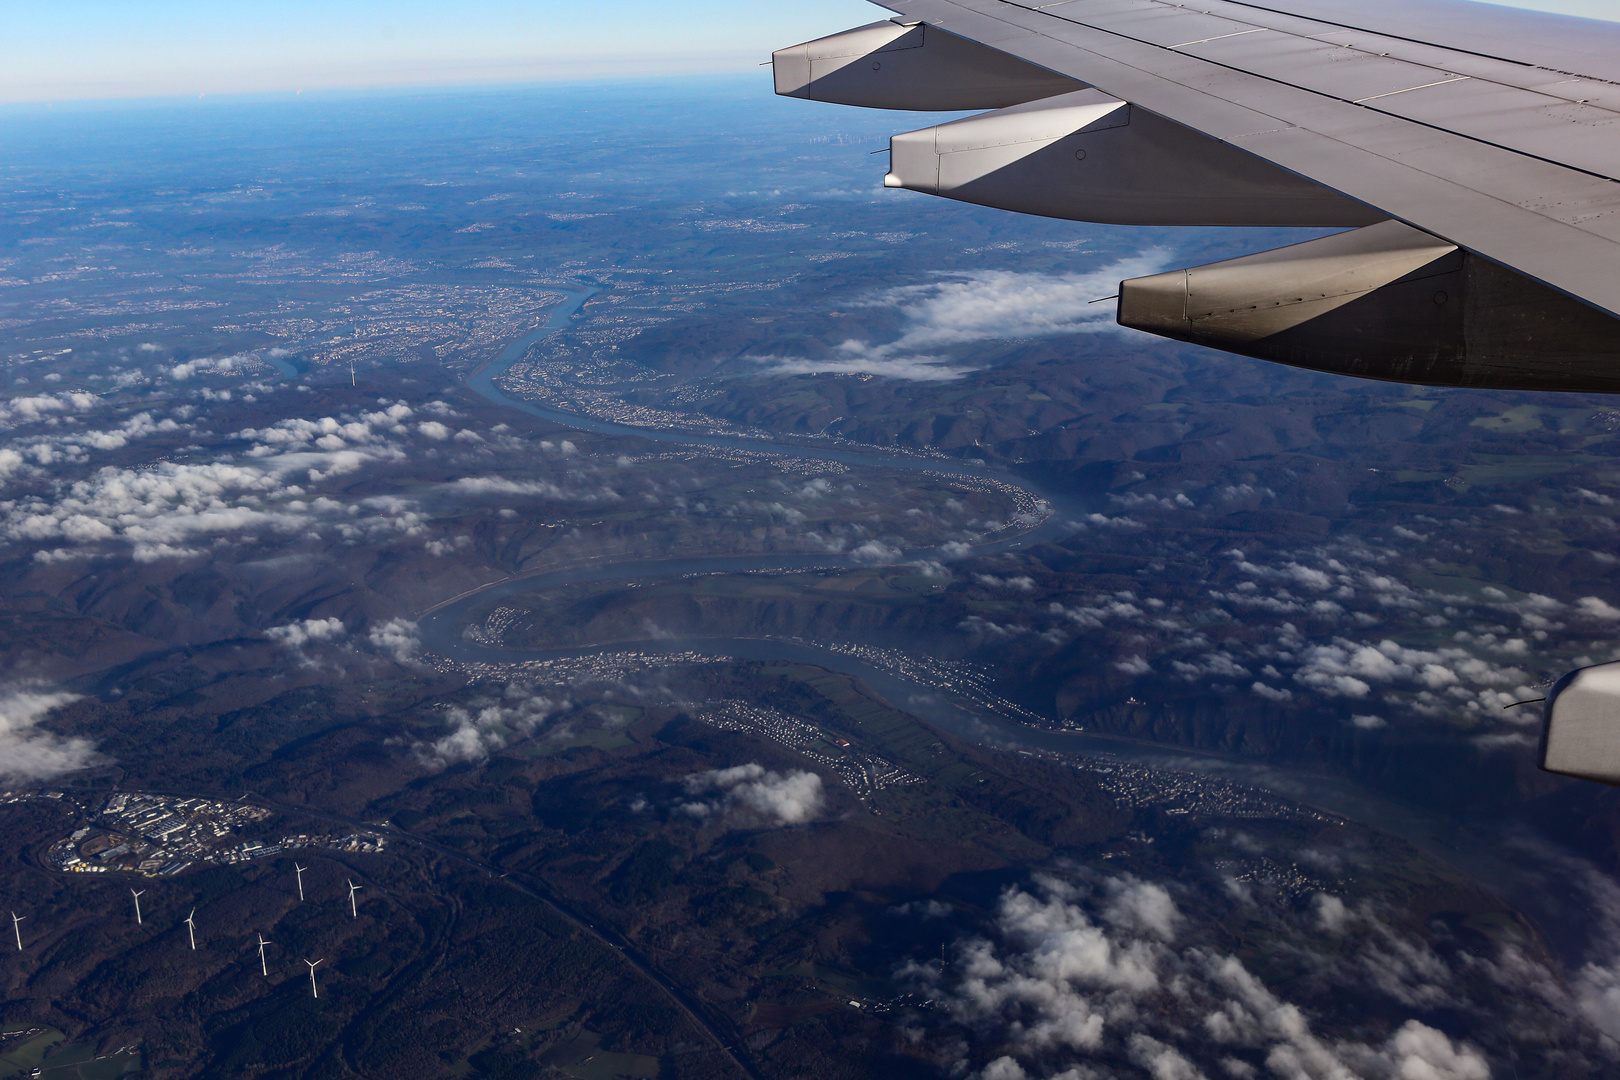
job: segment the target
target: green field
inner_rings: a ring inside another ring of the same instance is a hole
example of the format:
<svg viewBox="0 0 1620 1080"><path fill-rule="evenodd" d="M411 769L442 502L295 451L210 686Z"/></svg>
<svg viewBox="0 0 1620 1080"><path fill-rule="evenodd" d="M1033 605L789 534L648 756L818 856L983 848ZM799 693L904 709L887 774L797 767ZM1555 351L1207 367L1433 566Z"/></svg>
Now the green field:
<svg viewBox="0 0 1620 1080"><path fill-rule="evenodd" d="M658 1058L646 1055L608 1051L601 1049L601 1036L588 1030L548 1052L544 1057L545 1062L580 1080L652 1080L659 1075L661 1067Z"/></svg>
<svg viewBox="0 0 1620 1080"><path fill-rule="evenodd" d="M15 1045L9 1045L14 1041L9 1037L0 1046L4 1046L6 1052L0 1055L0 1080L16 1076L23 1076L40 1066L46 1054L55 1046L66 1038L64 1033L55 1029L47 1029L42 1033L27 1039ZM8 1036L28 1028L10 1028L3 1033Z"/></svg>
<svg viewBox="0 0 1620 1080"><path fill-rule="evenodd" d="M114 1053L98 1056L96 1043L75 1043L61 1045L66 1038L64 1033L55 1029L47 1029L0 1054L0 1080L28 1076L38 1069L42 1080L112 1080L138 1072L142 1066L142 1052L137 1048L121 1048Z"/></svg>

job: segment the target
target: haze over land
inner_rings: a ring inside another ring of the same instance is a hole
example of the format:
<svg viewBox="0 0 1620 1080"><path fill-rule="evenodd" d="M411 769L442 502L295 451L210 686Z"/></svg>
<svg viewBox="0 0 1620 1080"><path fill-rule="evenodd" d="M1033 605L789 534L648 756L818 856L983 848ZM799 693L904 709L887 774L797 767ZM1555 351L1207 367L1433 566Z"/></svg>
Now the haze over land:
<svg viewBox="0 0 1620 1080"><path fill-rule="evenodd" d="M765 5L744 0L689 0L679 5L653 0L599 0L591 5L484 0L400 4L374 0L351 0L339 6L307 0L270 0L252 5L222 5L193 0L157 0L135 7L84 0L58 0L50 4L12 4L5 10L0 39L0 102L304 92L340 88L390 88L458 84L470 86L615 77L648 78L695 73L747 73L774 49L885 17L883 10L857 0L804 0L788 5ZM1513 6L1611 20L1617 14L1608 0L1545 0Z"/></svg>
<svg viewBox="0 0 1620 1080"><path fill-rule="evenodd" d="M1611 792L1536 771L1534 709L1506 710L1573 665L1616 657L1620 412L1609 399L1409 389L1294 371L1119 331L1096 304L1124 276L1275 246L1289 233L1133 230L1034 220L882 190L869 149L925 119L823 110L740 79L8 115L0 258L0 539L5 909L23 914L24 950L2 968L0 1076L88 1054L153 1076L626 1077L1605 1076L1620 1032L1619 814ZM136 815L107 802L115 788L156 800ZM323 957L318 997L300 960ZM276 942L261 975L255 936Z"/></svg>

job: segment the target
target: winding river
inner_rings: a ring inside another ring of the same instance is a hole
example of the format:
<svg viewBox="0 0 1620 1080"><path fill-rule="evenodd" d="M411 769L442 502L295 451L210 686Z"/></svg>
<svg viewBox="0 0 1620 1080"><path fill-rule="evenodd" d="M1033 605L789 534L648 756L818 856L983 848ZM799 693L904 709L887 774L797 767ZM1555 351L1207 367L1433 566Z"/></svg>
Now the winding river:
<svg viewBox="0 0 1620 1080"><path fill-rule="evenodd" d="M455 660L506 664L616 652L688 652L741 659L808 663L857 677L888 701L958 736L1011 749L1106 756L1142 764L1216 774L1396 835L1450 866L1492 888L1535 921L1566 960L1575 961L1587 950L1586 919L1570 897L1550 894L1540 876L1504 849L1500 822L1442 815L1432 810L1405 805L1342 778L1275 767L1249 759L1084 732L1058 731L1024 725L967 705L848 654L801 641L767 638L686 638L614 643L576 649L516 650L469 641L461 630L503 597L570 584L676 578L692 574L864 566L848 555L805 553L644 559L591 565L499 581L445 602L424 615L419 624L423 648ZM581 415L507 396L495 383L538 342L568 325L595 291L568 294L542 327L510 342L497 359L469 379L467 386L492 402L579 430L660 442L813 458L854 466L973 476L1013 484L1046 501L1055 511L1038 528L975 548L975 555L1060 537L1071 530L1066 523L1090 510L1062 492L1042 490L1027 479L990 465L762 439L632 426ZM949 558L935 549L907 552L907 558Z"/></svg>

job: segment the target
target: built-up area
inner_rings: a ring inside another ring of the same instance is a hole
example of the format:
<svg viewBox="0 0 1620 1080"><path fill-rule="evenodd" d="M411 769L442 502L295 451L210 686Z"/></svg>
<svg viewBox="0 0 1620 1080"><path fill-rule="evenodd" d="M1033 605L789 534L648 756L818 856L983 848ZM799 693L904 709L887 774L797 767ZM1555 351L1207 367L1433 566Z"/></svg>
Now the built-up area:
<svg viewBox="0 0 1620 1080"><path fill-rule="evenodd" d="M44 799L78 811L79 826L69 835L51 844L44 857L47 865L58 872L83 874L121 872L150 877L173 876L193 866L240 863L309 847L354 853L383 851L386 841L382 835L360 831L339 834L293 833L278 836L265 835L265 824L274 816L270 810L242 802L221 802L202 798L161 794L120 792L88 799L61 791L0 792L0 805Z"/></svg>

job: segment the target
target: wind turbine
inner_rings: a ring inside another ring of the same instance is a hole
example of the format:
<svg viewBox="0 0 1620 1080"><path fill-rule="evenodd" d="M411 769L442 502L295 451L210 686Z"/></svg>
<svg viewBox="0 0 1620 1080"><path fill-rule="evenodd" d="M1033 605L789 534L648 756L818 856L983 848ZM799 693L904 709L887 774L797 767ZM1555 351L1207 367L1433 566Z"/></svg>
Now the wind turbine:
<svg viewBox="0 0 1620 1080"><path fill-rule="evenodd" d="M22 953L23 947L19 925L26 917L20 917L15 912L11 912L11 918L13 922L14 934L16 938L17 951Z"/></svg>
<svg viewBox="0 0 1620 1080"><path fill-rule="evenodd" d="M184 921L188 929L188 935L190 943L190 948L194 951L196 950L195 935L195 926L194 919L195 909L193 908Z"/></svg>
<svg viewBox="0 0 1620 1080"><path fill-rule="evenodd" d="M130 891L134 900L135 913L137 920L137 924L141 925L143 922L139 898L143 895L145 890L137 891L132 888L128 891Z"/></svg>
<svg viewBox="0 0 1620 1080"><path fill-rule="evenodd" d="M258 934L258 951L261 962L261 974L266 978L268 974L265 956L265 947L269 944L273 943L262 938L262 934Z"/></svg>
<svg viewBox="0 0 1620 1080"><path fill-rule="evenodd" d="M295 872L297 879L297 886L300 902L304 902L305 898L302 882L302 874L307 868L299 866L295 861Z"/></svg>
<svg viewBox="0 0 1620 1080"><path fill-rule="evenodd" d="M315 969L320 963L324 962L324 958L313 962L308 961L306 957L304 961L309 968L310 979L313 997L318 999L318 991L315 974Z"/></svg>
<svg viewBox="0 0 1620 1080"><path fill-rule="evenodd" d="M357 908L355 898L355 894L364 887L353 884L352 879L348 879L349 897L351 908L351 917L357 918Z"/></svg>

